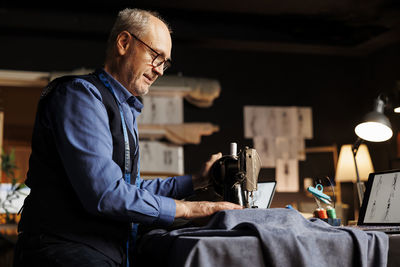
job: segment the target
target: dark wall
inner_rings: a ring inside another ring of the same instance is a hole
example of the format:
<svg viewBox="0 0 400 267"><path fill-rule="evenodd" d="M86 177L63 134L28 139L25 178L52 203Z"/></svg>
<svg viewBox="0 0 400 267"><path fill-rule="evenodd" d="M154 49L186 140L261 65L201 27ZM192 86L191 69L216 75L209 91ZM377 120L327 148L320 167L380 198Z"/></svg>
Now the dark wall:
<svg viewBox="0 0 400 267"><path fill-rule="evenodd" d="M368 57L368 69L366 70L365 77L363 81L363 85L366 91L371 92L385 92L391 97L393 96L393 92L396 88L400 89L396 83L400 81L400 44L393 45L379 51ZM399 168L400 166L397 162L400 149L398 146L397 135L400 130L400 114L393 113L391 110L387 109L386 114L389 118L391 122L394 134L394 136L388 141L384 143L368 143L369 148L372 150L371 155L374 165L377 170L383 170L391 168ZM393 102L393 98L388 100Z"/></svg>
<svg viewBox="0 0 400 267"><path fill-rule="evenodd" d="M7 69L37 71L70 71L74 69L83 67L90 68L101 65L104 59L104 52L106 39L92 40L85 38L80 39L60 36L49 36L45 34L32 36L33 35L7 34L2 34L0 37L0 69Z"/></svg>
<svg viewBox="0 0 400 267"><path fill-rule="evenodd" d="M392 70L392 75L388 75L386 69L399 67L398 54L395 58L398 46L364 58L286 54L276 54L240 51L201 50L178 46L176 55L179 66L184 75L193 76L203 76L217 79L221 82L222 90L221 95L210 109L200 109L187 104L185 108L185 119L189 121L210 121L220 126L220 131L212 136L204 137L200 149L195 146L187 146L185 151L187 156L206 160L208 153L221 151L225 153L229 152L229 142L236 141L240 146L252 145L252 140L244 139L243 126L243 105L299 106L311 106L313 111L314 138L306 141L307 147L337 144L339 150L341 144L351 143L355 141L354 127L358 121L362 119L363 115L372 109L373 101L380 92L393 89L395 80L399 78L399 74ZM371 152L376 169L389 169L389 159L392 155L391 147L396 143L388 142L374 145L368 144L370 148L379 153ZM187 161L186 166L188 170L192 170L199 165L199 160L193 162ZM395 116L391 115L393 126L397 128L398 120ZM381 57L391 61L382 62Z"/></svg>

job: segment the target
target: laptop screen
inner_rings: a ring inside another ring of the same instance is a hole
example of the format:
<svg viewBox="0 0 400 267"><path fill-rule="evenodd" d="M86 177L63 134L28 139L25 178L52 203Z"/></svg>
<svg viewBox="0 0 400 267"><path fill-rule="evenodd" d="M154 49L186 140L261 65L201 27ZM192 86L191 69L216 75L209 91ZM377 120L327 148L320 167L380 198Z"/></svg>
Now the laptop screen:
<svg viewBox="0 0 400 267"><path fill-rule="evenodd" d="M359 219L359 224L369 225L367 224L380 225L400 225L400 170L394 170L378 173L371 173L368 180L362 206L360 210Z"/></svg>
<svg viewBox="0 0 400 267"><path fill-rule="evenodd" d="M259 208L269 208L274 194L276 185L276 181L270 181L266 182L258 182L257 187L257 191L253 192L253 198L250 198L250 202L251 204L253 199L253 205L258 207Z"/></svg>

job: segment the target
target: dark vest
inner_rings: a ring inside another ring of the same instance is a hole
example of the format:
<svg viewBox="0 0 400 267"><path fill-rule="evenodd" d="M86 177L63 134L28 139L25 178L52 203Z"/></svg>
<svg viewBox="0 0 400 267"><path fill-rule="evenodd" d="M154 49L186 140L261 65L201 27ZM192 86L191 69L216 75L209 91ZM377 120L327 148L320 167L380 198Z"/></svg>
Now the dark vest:
<svg viewBox="0 0 400 267"><path fill-rule="evenodd" d="M66 76L54 80L45 88L39 101L32 139L32 152L29 162L29 168L26 183L31 189L30 195L26 198L19 227L19 231L30 234L53 234L67 239L86 244L102 252L117 262L121 262L124 256L126 243L129 233L130 223L110 219L106 217L90 214L84 208L74 190L68 178L61 159L54 142L52 130L45 127L42 122L46 118L47 104L52 98L53 93L61 83L67 82L74 78L84 79L93 84L100 92L108 114L113 143L113 159L120 167L124 173L124 139L120 114L117 102L112 94L94 74L79 76ZM134 140L130 132L128 131L132 163L131 177L134 184L137 171L137 163L138 153L135 153Z"/></svg>

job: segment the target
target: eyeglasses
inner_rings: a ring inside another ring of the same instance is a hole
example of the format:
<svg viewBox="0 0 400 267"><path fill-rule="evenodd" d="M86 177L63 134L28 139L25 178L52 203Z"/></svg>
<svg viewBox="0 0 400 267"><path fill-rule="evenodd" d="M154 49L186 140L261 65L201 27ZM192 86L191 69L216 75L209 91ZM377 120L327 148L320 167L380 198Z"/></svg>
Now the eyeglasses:
<svg viewBox="0 0 400 267"><path fill-rule="evenodd" d="M165 71L170 67L172 63L170 59L166 59L159 53L135 35L129 32L129 34L144 45L149 49L157 55L153 58L152 65L155 69L156 68L162 65L163 65L163 71Z"/></svg>

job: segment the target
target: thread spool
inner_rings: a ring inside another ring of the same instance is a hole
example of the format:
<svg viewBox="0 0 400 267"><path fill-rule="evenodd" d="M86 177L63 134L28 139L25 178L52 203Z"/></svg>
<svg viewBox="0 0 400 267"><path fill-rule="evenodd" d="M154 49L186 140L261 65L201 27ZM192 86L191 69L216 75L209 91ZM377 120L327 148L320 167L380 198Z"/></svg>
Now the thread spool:
<svg viewBox="0 0 400 267"><path fill-rule="evenodd" d="M327 211L325 209L321 208L322 209L317 209L318 213L318 217L321 219L326 219L328 218Z"/></svg>
<svg viewBox="0 0 400 267"><path fill-rule="evenodd" d="M335 209L333 207L329 206L328 205L326 212L327 210L327 213L328 217L333 219L337 218Z"/></svg>
<svg viewBox="0 0 400 267"><path fill-rule="evenodd" d="M233 142L231 143L230 144L230 155L235 156L237 156L237 143Z"/></svg>

